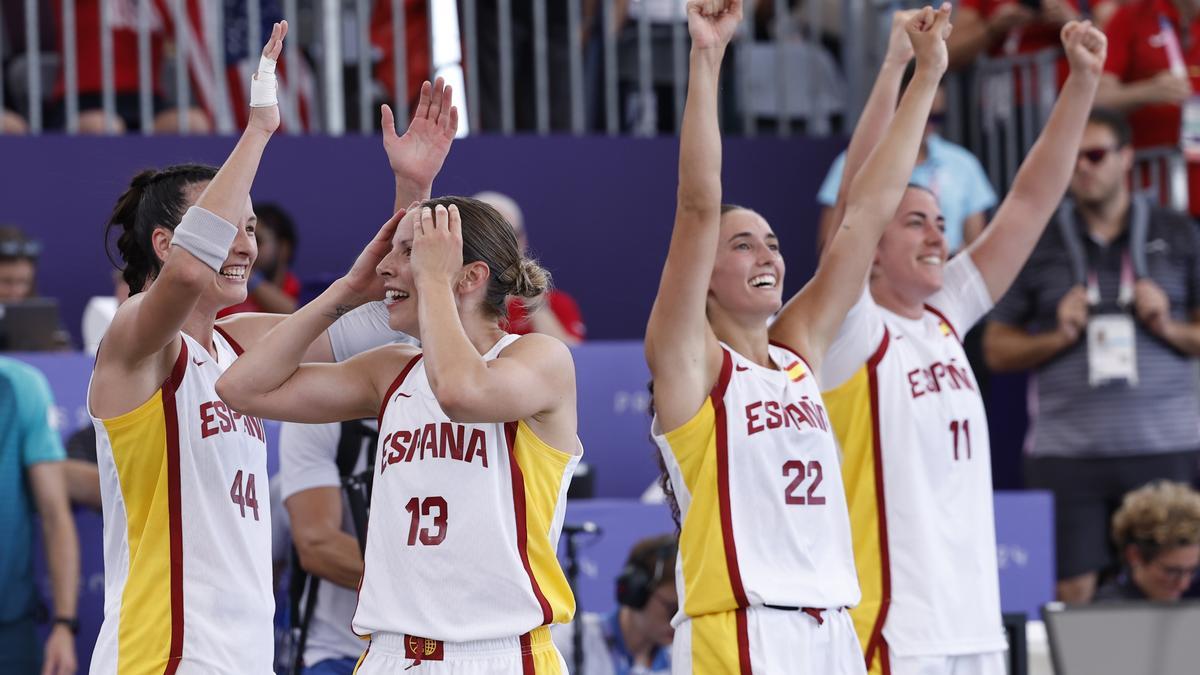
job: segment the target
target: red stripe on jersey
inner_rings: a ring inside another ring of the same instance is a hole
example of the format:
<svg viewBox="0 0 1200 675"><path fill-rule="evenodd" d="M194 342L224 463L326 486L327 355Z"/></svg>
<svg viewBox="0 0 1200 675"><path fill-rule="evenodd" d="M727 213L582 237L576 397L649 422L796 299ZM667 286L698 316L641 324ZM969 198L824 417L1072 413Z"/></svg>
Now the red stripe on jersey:
<svg viewBox="0 0 1200 675"><path fill-rule="evenodd" d="M181 339L181 349L171 373L160 389L164 414L167 459L170 575L171 633L168 657L164 675L174 675L182 658L184 633L184 604L183 581L184 577L182 539L180 470L180 447L178 413L176 403L176 393L183 379L188 359L187 342Z"/></svg>
<svg viewBox="0 0 1200 675"><path fill-rule="evenodd" d="M719 505L724 551L733 595L738 607L747 607L748 603L741 578L732 527L732 516L729 483L729 454L726 413L724 403L724 396L728 387L733 367L732 357L728 350L723 350L723 359L719 377L710 395L715 414L715 423L717 464L716 468Z"/></svg>
<svg viewBox="0 0 1200 675"><path fill-rule="evenodd" d="M813 369L805 357L799 351L780 341L773 339L769 341L770 345L786 350L796 356L800 361L804 363L805 367L808 372L813 372Z"/></svg>
<svg viewBox="0 0 1200 675"><path fill-rule="evenodd" d="M233 349L236 355L240 356L244 353L244 349L241 346L224 328L219 325L214 325L215 331L221 335L229 344Z"/></svg>
<svg viewBox="0 0 1200 675"><path fill-rule="evenodd" d="M941 311L928 304L924 304L924 308L939 318L949 328L955 339L961 343L962 341L956 328Z"/></svg>
<svg viewBox="0 0 1200 675"><path fill-rule="evenodd" d="M552 623L553 617L551 606L541 590L530 564L528 554L528 540L525 493L523 475L515 454L515 445L518 422L507 422L505 426L505 433L508 449L516 526L518 552L529 579L532 590L543 612L543 626Z"/></svg>
<svg viewBox="0 0 1200 675"><path fill-rule="evenodd" d="M886 328L879 347L867 362L870 396L870 402L875 472L874 476L879 526L879 544L881 555L882 596L879 612L872 630L865 654L866 663L869 667L877 651L881 652L881 658L885 664L887 647L882 634L890 605L890 561L887 531L887 521L884 488L882 445L880 431L879 393L877 368L886 353L890 339L890 334Z"/></svg>
<svg viewBox="0 0 1200 675"><path fill-rule="evenodd" d="M735 611L740 671L741 675L752 675L750 650L748 630L748 621L745 608L740 608Z"/></svg>
<svg viewBox="0 0 1200 675"><path fill-rule="evenodd" d="M528 632L519 636L523 673L523 675L536 675L536 665L532 654L531 637Z"/></svg>
<svg viewBox="0 0 1200 675"><path fill-rule="evenodd" d="M881 641L880 651L881 675L893 675L890 666L890 651L885 638Z"/></svg>
<svg viewBox="0 0 1200 675"><path fill-rule="evenodd" d="M392 396L404 381L411 370L424 355L419 353L409 361L392 382L383 398L377 420L379 430L383 428L383 419L386 408Z"/></svg>

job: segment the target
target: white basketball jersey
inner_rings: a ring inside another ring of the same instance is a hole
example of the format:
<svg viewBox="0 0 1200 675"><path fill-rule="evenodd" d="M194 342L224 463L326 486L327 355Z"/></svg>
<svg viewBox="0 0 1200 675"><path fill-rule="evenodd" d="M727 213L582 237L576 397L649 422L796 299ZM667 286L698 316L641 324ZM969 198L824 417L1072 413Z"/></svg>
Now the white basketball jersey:
<svg viewBox="0 0 1200 675"><path fill-rule="evenodd" d="M722 344L723 362L718 381L700 411L684 425L663 435L655 420L654 435L666 464L682 516L677 581L681 611L675 620L763 604L793 607L836 608L855 605L859 598L839 457L816 379L802 358L782 346L770 346L769 355L779 369L764 368Z"/></svg>
<svg viewBox="0 0 1200 675"><path fill-rule="evenodd" d="M218 357L214 359L198 342L184 334L177 363L159 391L135 410L112 419L92 419L97 433L97 451L104 519L105 590L104 617L91 662L91 673L263 674L272 672L274 607L271 564L271 518L264 428L261 420L234 412L216 396L215 382L240 351L218 331L212 336Z"/></svg>
<svg viewBox="0 0 1200 675"><path fill-rule="evenodd" d="M458 642L519 636L541 625L570 621L574 612L574 599L556 557L568 485L580 457L551 447L539 439L523 421L474 424L452 422L442 410L430 388L422 355L417 355L395 379L382 405L364 572L352 628L362 637L380 631ZM521 336L507 335L483 357L490 361Z"/></svg>
<svg viewBox="0 0 1200 675"><path fill-rule="evenodd" d="M954 257L945 270L944 291L930 298L920 319L907 319L876 306L867 293L851 312L823 366L824 381L840 385L824 393L842 449L863 601L853 614L869 662L888 646L900 656L969 654L1005 649L1001 622L988 429L983 400L959 338L992 306L989 294L968 254Z"/></svg>

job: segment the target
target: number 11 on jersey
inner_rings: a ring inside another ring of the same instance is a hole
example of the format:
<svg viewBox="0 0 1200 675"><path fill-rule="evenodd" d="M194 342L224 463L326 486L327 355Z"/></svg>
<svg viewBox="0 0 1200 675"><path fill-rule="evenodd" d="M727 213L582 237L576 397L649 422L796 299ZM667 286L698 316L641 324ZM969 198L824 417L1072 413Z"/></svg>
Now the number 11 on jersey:
<svg viewBox="0 0 1200 675"><path fill-rule="evenodd" d="M950 422L949 429L953 439L953 457L955 461L960 460L960 436L964 439L961 443L965 451L965 459L971 459L971 444L969 420L955 420Z"/></svg>

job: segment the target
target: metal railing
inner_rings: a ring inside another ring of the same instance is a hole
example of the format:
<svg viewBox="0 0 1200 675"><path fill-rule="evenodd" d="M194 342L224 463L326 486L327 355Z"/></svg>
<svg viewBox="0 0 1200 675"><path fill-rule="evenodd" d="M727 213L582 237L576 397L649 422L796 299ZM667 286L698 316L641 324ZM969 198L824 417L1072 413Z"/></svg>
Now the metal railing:
<svg viewBox="0 0 1200 675"><path fill-rule="evenodd" d="M688 39L683 0L246 0L237 4L199 0L0 0L0 105L24 116L31 132L102 133L163 131L164 111L178 133L233 132L244 120L245 84L270 22L286 17L292 28L281 65L281 109L285 133L373 133L377 104L386 100L402 111L411 103L415 80L443 75L455 87L465 130L488 133L593 133L647 135L678 132L686 90ZM730 54L721 110L730 132L825 135L850 129L871 84L891 10L905 2L806 0L759 0L746 3L745 20ZM385 60L391 61L388 82L380 73ZM831 24L853 39L836 40ZM422 37L414 21L426 27Z"/></svg>
<svg viewBox="0 0 1200 675"><path fill-rule="evenodd" d="M1149 195L1161 204L1186 214L1189 209L1189 191L1187 162L1179 146L1164 146L1137 150L1131 173L1131 183L1134 188Z"/></svg>

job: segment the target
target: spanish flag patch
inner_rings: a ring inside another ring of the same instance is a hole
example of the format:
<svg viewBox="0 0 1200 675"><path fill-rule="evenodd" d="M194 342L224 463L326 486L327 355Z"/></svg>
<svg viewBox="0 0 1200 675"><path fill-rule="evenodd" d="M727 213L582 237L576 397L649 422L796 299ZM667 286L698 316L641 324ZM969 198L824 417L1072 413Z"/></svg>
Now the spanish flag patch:
<svg viewBox="0 0 1200 675"><path fill-rule="evenodd" d="M952 332L951 328L947 322L943 320L939 322L939 327L941 332L943 336L950 336Z"/></svg>
<svg viewBox="0 0 1200 675"><path fill-rule="evenodd" d="M799 382L807 376L807 371L803 363L798 360L786 368L787 375L792 382Z"/></svg>

